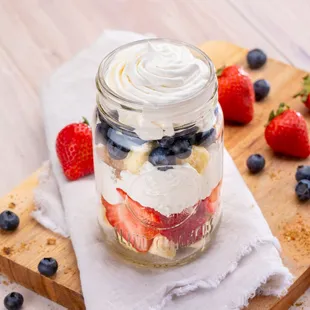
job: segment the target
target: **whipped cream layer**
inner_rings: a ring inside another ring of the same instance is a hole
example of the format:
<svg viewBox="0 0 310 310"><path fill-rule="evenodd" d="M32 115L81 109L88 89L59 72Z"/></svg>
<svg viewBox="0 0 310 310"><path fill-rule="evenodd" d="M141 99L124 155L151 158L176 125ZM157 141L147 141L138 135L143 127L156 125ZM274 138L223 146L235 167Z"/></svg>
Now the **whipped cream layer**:
<svg viewBox="0 0 310 310"><path fill-rule="evenodd" d="M211 146L210 153L210 161L201 175L193 167L188 164L174 166L174 168L164 171L160 171L155 167L151 163L147 162L142 166L139 174L133 174L127 171L121 171L121 179L115 178L115 169L100 160L95 155L96 183L97 189L110 204L117 204L123 200L115 188L120 188L126 192L132 199L138 202L143 206L152 208L166 216L179 213L185 209L194 205L200 200L204 199L210 195L212 191L222 179L222 157L221 144L217 143Z"/></svg>
<svg viewBox="0 0 310 310"><path fill-rule="evenodd" d="M193 123L204 130L210 129L215 123L214 110L217 104L217 95L210 101L216 88L216 79L212 68L206 59L195 57L188 47L163 40L139 42L134 45L116 52L113 56L103 77L108 87L121 97L139 104L140 109L136 110L125 109L114 102L109 103L105 100L102 104L109 106L109 110L118 110L119 122L132 127L139 137L144 140L155 140L160 139L164 136L174 136L175 128ZM130 107L130 102L124 104Z"/></svg>
<svg viewBox="0 0 310 310"><path fill-rule="evenodd" d="M190 50L184 46L174 44L163 41L155 42L150 41L142 44L133 46L116 54L115 57L110 65L105 77L107 85L116 93L124 98L148 105L167 105L187 99L196 95L206 84L210 74L208 65L201 60L193 56Z"/></svg>

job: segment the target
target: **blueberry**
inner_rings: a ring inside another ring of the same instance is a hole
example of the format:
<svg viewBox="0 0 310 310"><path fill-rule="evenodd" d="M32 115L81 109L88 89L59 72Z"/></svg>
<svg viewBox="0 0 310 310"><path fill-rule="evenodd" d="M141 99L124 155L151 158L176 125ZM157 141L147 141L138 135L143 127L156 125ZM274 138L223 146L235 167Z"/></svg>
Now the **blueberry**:
<svg viewBox="0 0 310 310"><path fill-rule="evenodd" d="M17 310L21 309L24 302L24 298L23 297L20 293L16 292L12 292L5 297L4 301L4 305L6 309L11 310Z"/></svg>
<svg viewBox="0 0 310 310"><path fill-rule="evenodd" d="M270 89L270 85L268 81L263 79L259 79L261 80L257 80L254 84L255 98L256 101L260 101L267 97L267 96L269 93Z"/></svg>
<svg viewBox="0 0 310 310"><path fill-rule="evenodd" d="M251 69L258 69L262 67L266 62L267 61L267 57L265 53L260 49L252 49L254 50L249 51L247 55L247 60L248 64Z"/></svg>
<svg viewBox="0 0 310 310"><path fill-rule="evenodd" d="M195 142L196 137L196 133L199 129L199 127L195 126L193 127L191 127L178 132L173 136L176 138L182 138L184 140L188 140L192 146Z"/></svg>
<svg viewBox="0 0 310 310"><path fill-rule="evenodd" d="M127 157L129 150L125 148L120 145L117 144L111 140L108 140L108 141L107 145L109 154L112 159L119 160L125 159Z"/></svg>
<svg viewBox="0 0 310 310"><path fill-rule="evenodd" d="M158 142L159 146L165 148L169 148L174 143L175 139L174 137L165 136L160 140L158 140Z"/></svg>
<svg viewBox="0 0 310 310"><path fill-rule="evenodd" d="M95 143L98 144L100 143L106 145L108 140L107 133L109 129L109 127L107 123L103 122L96 124L95 137Z"/></svg>
<svg viewBox="0 0 310 310"><path fill-rule="evenodd" d="M161 166L161 165L165 166L174 165L176 161L175 162L175 157L172 153L170 149L160 147L156 147L158 148L153 149L149 155L149 159L148 157L149 162L153 164L155 166Z"/></svg>
<svg viewBox="0 0 310 310"><path fill-rule="evenodd" d="M254 154L250 156L249 157L246 163L248 168L250 171L250 172L254 174L260 172L265 166L265 160L263 156L259 154Z"/></svg>
<svg viewBox="0 0 310 310"><path fill-rule="evenodd" d="M215 142L216 136L216 132L215 128L211 128L210 130L204 132L200 132L196 134L196 140L195 142L198 146L199 145L206 147L210 146L211 144Z"/></svg>
<svg viewBox="0 0 310 310"><path fill-rule="evenodd" d="M295 177L297 181L299 181L303 179L305 179L310 180L310 166L306 166L302 165L303 166L298 166Z"/></svg>
<svg viewBox="0 0 310 310"><path fill-rule="evenodd" d="M139 146L145 143L146 143L146 141L139 138L140 137L128 135L123 132L121 132L112 128L111 127L108 131L107 135L109 139L115 143L117 145L121 147L125 150L129 150Z"/></svg>
<svg viewBox="0 0 310 310"><path fill-rule="evenodd" d="M161 166L163 167L158 167L157 170L162 171L164 172L168 170L173 169L173 167L171 166Z"/></svg>
<svg viewBox="0 0 310 310"><path fill-rule="evenodd" d="M306 180L300 180L297 185L296 184L295 191L297 196L300 201L308 201L310 198L310 180L308 180L304 179Z"/></svg>
<svg viewBox="0 0 310 310"><path fill-rule="evenodd" d="M0 228L7 231L12 231L16 229L19 225L20 221L18 216L13 212L8 210L4 211L0 214Z"/></svg>
<svg viewBox="0 0 310 310"><path fill-rule="evenodd" d="M38 266L38 270L40 273L41 274L48 277L52 276L56 273L58 269L58 265L57 261L53 258L43 258L40 262Z"/></svg>
<svg viewBox="0 0 310 310"><path fill-rule="evenodd" d="M189 141L187 140L179 139L175 141L171 148L172 153L178 157L178 158L183 159L187 158L191 155L192 149L192 147Z"/></svg>

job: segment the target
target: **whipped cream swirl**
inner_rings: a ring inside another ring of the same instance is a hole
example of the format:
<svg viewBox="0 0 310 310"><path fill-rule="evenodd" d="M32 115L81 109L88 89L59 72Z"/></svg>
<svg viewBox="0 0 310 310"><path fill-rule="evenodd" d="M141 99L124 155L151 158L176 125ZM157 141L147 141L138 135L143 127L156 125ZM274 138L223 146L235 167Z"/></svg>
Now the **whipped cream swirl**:
<svg viewBox="0 0 310 310"><path fill-rule="evenodd" d="M195 96L206 84L210 75L210 71L208 65L198 58L194 57L190 50L184 46L179 45L162 41L150 41L145 43L132 46L124 50L117 53L113 59L105 75L105 80L108 86L116 93L124 98L148 105L154 106L159 105L168 105L172 103L183 101Z"/></svg>

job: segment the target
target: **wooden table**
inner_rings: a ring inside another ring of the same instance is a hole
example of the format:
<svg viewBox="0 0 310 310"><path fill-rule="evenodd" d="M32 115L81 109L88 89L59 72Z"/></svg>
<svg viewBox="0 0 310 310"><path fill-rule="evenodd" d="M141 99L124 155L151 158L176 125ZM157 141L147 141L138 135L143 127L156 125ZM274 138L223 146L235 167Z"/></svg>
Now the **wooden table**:
<svg viewBox="0 0 310 310"><path fill-rule="evenodd" d="M4 194L40 166L47 157L40 107L39 93L41 85L56 68L79 51L93 42L104 29L122 29L145 33L150 32L162 37L169 37L197 44L207 40L226 40L248 48L259 47L266 51L268 55L306 70L310 71L310 40L309 23L310 1L304 0L95 0L0 0L0 96L0 140L2 144L0 167L0 196ZM36 296L32 296L41 307L37 308L28 304L24 309L47 309L46 301ZM0 285L0 300L8 288L4 285ZM53 305L51 309L60 309L60 307ZM307 301L302 304L306 310Z"/></svg>

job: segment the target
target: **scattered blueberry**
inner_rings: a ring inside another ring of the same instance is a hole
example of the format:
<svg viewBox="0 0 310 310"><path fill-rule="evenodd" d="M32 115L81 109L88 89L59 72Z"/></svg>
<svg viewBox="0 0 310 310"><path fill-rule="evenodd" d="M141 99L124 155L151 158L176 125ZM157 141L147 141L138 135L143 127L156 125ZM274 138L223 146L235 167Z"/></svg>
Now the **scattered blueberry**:
<svg viewBox="0 0 310 310"><path fill-rule="evenodd" d="M20 293L16 292L12 292L5 297L4 301L4 305L7 310L17 310L21 309L24 302L24 298L23 297Z"/></svg>
<svg viewBox="0 0 310 310"><path fill-rule="evenodd" d="M106 145L108 140L107 133L108 129L109 131L109 126L108 124L104 122L101 122L96 125L95 136L95 143L97 144L101 143L105 145Z"/></svg>
<svg viewBox="0 0 310 310"><path fill-rule="evenodd" d="M0 228L7 231L12 231L16 229L19 225L20 221L18 216L13 212L8 210L4 211L0 214Z"/></svg>
<svg viewBox="0 0 310 310"><path fill-rule="evenodd" d="M249 157L247 160L247 166L250 171L250 172L254 174L259 172L264 168L265 164L265 160L263 156L259 154L254 154L250 156Z"/></svg>
<svg viewBox="0 0 310 310"><path fill-rule="evenodd" d="M168 148L173 145L175 138L173 137L165 136L160 140L158 140L158 142L159 146L164 148Z"/></svg>
<svg viewBox="0 0 310 310"><path fill-rule="evenodd" d="M216 132L215 128L211 128L210 130L204 132L200 132L196 134L196 144L199 145L206 147L210 146L214 141L215 143L216 136Z"/></svg>
<svg viewBox="0 0 310 310"><path fill-rule="evenodd" d="M172 153L178 157L178 158L183 159L187 158L191 155L192 149L192 147L189 141L188 140L178 139L174 142L174 143L171 148Z"/></svg>
<svg viewBox="0 0 310 310"><path fill-rule="evenodd" d="M40 262L38 266L38 270L40 273L41 274L48 277L52 276L56 273L58 269L58 265L57 261L53 258L43 258Z"/></svg>
<svg viewBox="0 0 310 310"><path fill-rule="evenodd" d="M305 179L310 180L310 168L309 164L308 166L301 165L303 166L298 166L295 177L297 181L299 181Z"/></svg>
<svg viewBox="0 0 310 310"><path fill-rule="evenodd" d="M161 165L165 166L174 165L175 163L175 157L171 152L169 149L160 147L156 147L158 148L153 149L149 155L149 162L153 164L155 166L161 166Z"/></svg>
<svg viewBox="0 0 310 310"><path fill-rule="evenodd" d="M256 101L260 101L267 97L267 96L269 93L270 89L270 85L268 81L263 79L259 79L261 80L257 80L254 84L255 98Z"/></svg>
<svg viewBox="0 0 310 310"><path fill-rule="evenodd" d="M108 140L107 146L109 154L110 155L112 159L119 160L125 159L127 157L129 150L130 149L127 149L122 146L117 144L111 140Z"/></svg>
<svg viewBox="0 0 310 310"><path fill-rule="evenodd" d="M308 201L310 198L310 180L300 180L297 184L295 190L297 196L300 201Z"/></svg>
<svg viewBox="0 0 310 310"><path fill-rule="evenodd" d="M163 172L174 168L171 166L164 166L162 167L158 167L157 170L162 171L163 171Z"/></svg>
<svg viewBox="0 0 310 310"><path fill-rule="evenodd" d="M251 69L258 69L262 67L266 62L267 61L267 57L265 53L260 49L252 49L254 50L249 51L247 55L247 60L248 64Z"/></svg>

